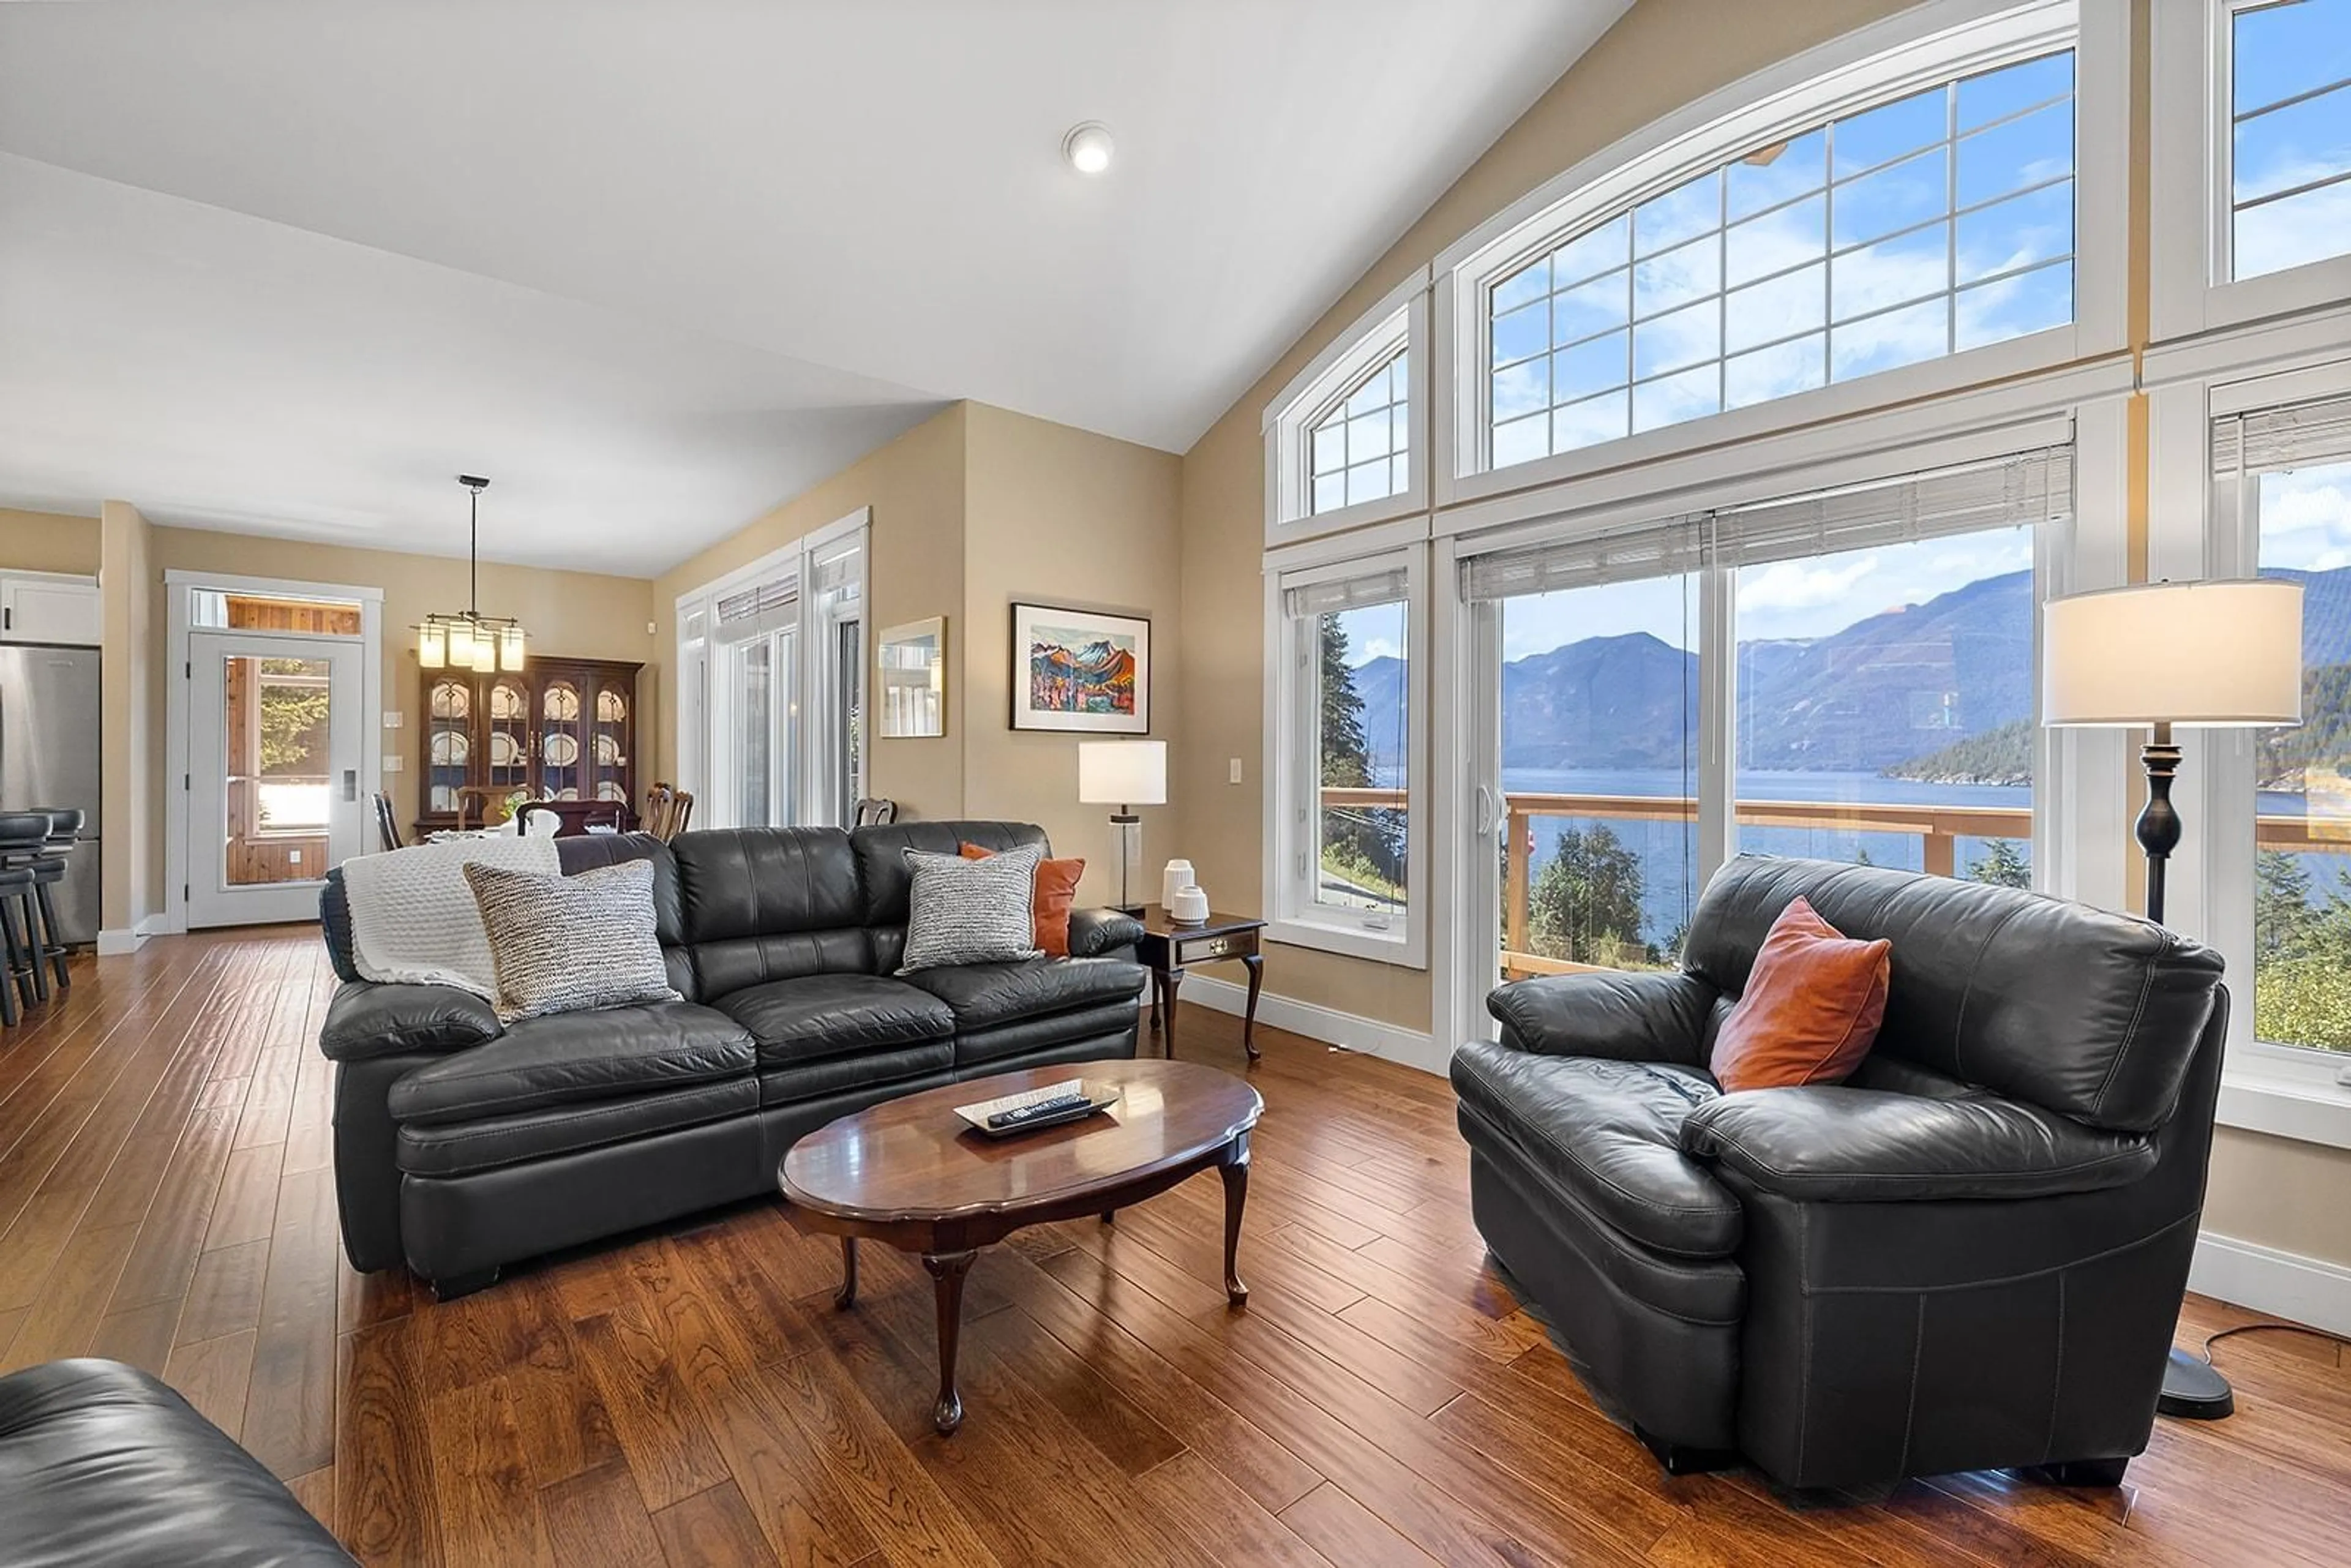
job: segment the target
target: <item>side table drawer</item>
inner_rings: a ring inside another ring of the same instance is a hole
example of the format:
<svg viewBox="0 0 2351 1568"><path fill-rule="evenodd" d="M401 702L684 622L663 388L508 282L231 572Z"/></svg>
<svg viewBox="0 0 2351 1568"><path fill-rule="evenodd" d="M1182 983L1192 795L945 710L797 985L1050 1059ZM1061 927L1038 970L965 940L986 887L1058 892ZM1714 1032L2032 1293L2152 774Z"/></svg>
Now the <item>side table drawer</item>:
<svg viewBox="0 0 2351 1568"><path fill-rule="evenodd" d="M1175 960L1178 965L1245 956L1257 950L1254 933L1236 933L1181 942L1176 945Z"/></svg>

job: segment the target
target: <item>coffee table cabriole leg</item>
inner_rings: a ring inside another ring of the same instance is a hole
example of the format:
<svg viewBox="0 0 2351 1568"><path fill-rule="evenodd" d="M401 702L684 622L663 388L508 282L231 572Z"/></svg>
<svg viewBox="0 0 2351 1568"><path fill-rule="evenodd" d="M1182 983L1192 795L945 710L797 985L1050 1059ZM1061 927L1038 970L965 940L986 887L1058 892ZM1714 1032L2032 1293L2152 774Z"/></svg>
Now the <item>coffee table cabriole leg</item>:
<svg viewBox="0 0 2351 1568"><path fill-rule="evenodd" d="M1249 1155L1248 1135L1245 1132L1235 1138L1219 1166L1225 1190L1226 1204L1225 1258L1225 1282L1230 1305L1245 1306L1249 1291L1237 1272L1237 1255L1247 1191Z"/></svg>
<svg viewBox="0 0 2351 1568"><path fill-rule="evenodd" d="M841 1239L843 1268L843 1281L835 1296L836 1308L840 1310L848 1310L855 1304L858 1287L858 1244L856 1237L845 1236Z"/></svg>
<svg viewBox="0 0 2351 1568"><path fill-rule="evenodd" d="M943 1435L954 1433L963 1421L963 1406L956 1382L963 1286L976 1254L972 1249L956 1252L924 1254L923 1262L935 1280L935 1289L941 1384L934 1412L935 1428Z"/></svg>

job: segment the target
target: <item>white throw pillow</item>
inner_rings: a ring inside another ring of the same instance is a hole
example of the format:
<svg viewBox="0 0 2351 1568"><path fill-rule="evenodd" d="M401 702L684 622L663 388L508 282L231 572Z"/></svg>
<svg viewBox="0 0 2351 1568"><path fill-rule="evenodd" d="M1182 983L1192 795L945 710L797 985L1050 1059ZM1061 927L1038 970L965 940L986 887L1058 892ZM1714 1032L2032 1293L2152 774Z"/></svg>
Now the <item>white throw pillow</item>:
<svg viewBox="0 0 2351 1568"><path fill-rule="evenodd" d="M912 873L908 927L900 973L976 963L1020 961L1043 956L1034 945L1033 897L1037 869L1045 849L1034 845L969 861L959 854L904 851L904 860Z"/></svg>

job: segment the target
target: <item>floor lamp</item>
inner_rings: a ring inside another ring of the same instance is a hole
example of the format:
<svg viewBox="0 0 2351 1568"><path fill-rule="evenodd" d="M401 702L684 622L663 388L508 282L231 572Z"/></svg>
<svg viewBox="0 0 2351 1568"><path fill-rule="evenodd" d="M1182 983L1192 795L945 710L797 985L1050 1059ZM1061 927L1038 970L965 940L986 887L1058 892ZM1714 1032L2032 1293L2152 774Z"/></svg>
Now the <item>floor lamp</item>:
<svg viewBox="0 0 2351 1568"><path fill-rule="evenodd" d="M2295 580L2267 579L2147 584L2052 601L2044 607L2043 625L2043 722L2048 726L2147 728L2152 732L2140 752L2148 796L2136 824L2136 837L2147 858L2147 918L2164 923L2167 862L2181 840L2183 822L2169 793L2182 757L2172 727L2276 727L2301 724L2303 590ZM2234 1411L2231 1385L2216 1367L2173 1347L2158 1407L2166 1415L2194 1419L2221 1419Z"/></svg>

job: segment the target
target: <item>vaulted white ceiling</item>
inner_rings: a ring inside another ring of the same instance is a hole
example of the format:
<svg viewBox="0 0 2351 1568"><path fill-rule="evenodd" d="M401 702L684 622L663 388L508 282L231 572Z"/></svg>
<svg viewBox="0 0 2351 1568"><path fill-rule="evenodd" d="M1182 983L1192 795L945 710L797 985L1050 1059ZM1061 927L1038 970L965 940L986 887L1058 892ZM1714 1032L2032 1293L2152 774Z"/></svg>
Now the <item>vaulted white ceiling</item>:
<svg viewBox="0 0 2351 1568"><path fill-rule="evenodd" d="M90 0L0 5L0 501L85 508L100 495L133 499L157 519L434 550L463 548L458 469L488 473L486 554L649 573L672 564L955 398L970 397L1180 452L1629 4L1629 0ZM1087 181L1060 161L1061 133L1081 119L1107 121L1118 142L1112 173Z"/></svg>

